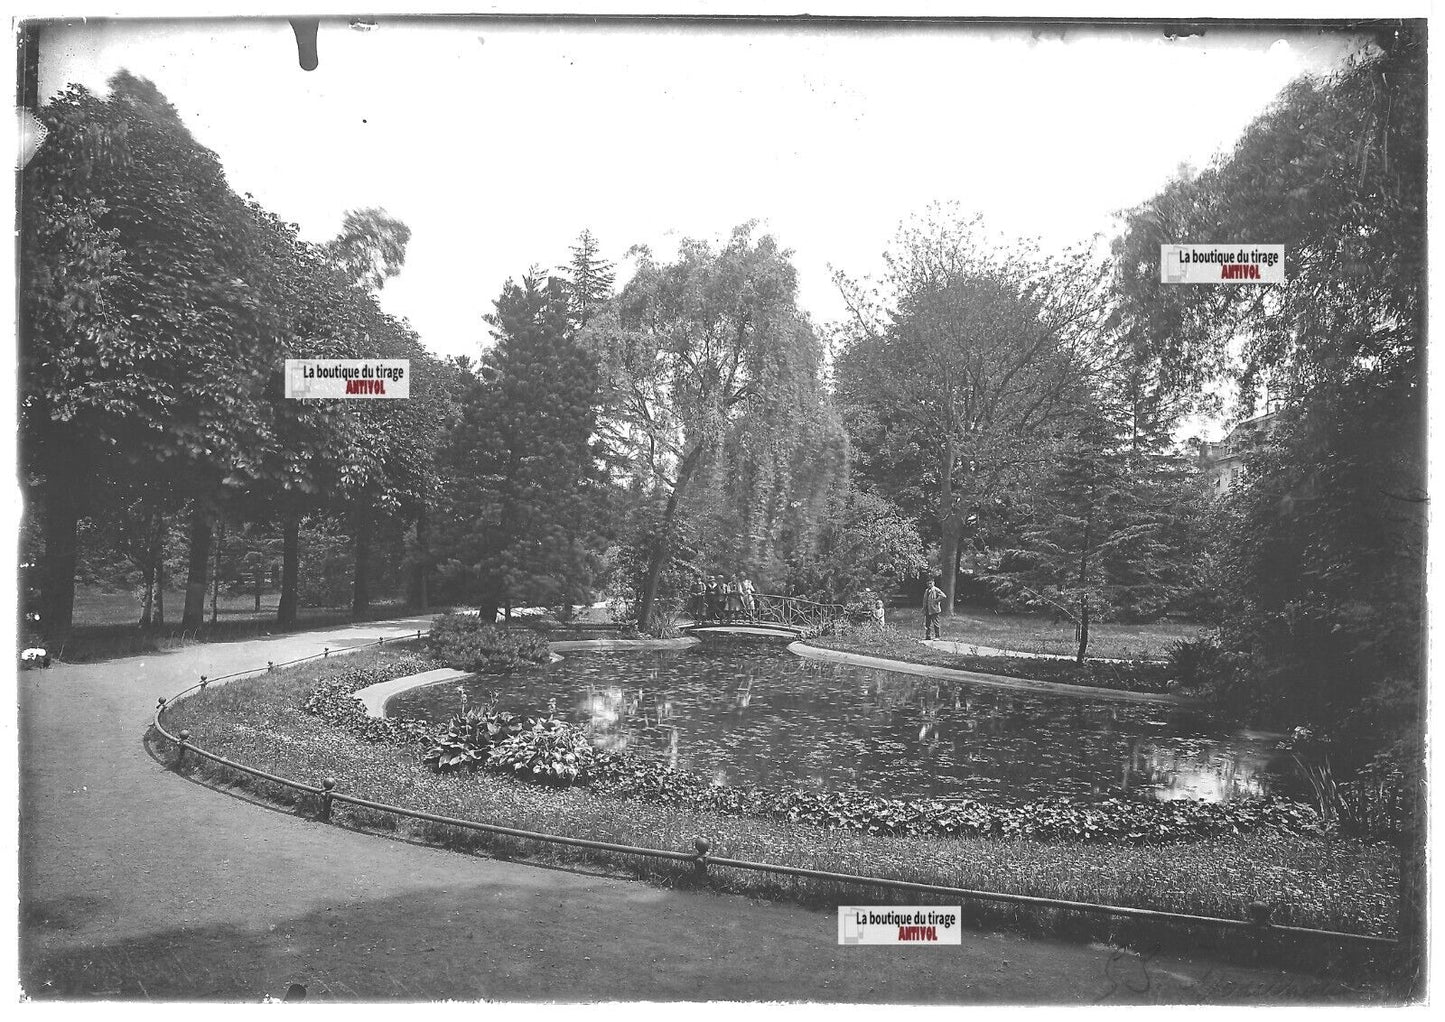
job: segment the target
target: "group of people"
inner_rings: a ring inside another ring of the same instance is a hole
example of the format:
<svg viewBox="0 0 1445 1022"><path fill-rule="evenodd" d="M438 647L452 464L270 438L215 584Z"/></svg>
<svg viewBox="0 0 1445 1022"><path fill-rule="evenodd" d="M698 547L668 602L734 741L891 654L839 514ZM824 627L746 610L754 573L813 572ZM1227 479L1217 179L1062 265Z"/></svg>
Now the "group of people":
<svg viewBox="0 0 1445 1022"><path fill-rule="evenodd" d="M756 616L755 590L752 582L740 573L728 579L721 575L700 576L695 580L691 596L693 616L698 621L748 620Z"/></svg>

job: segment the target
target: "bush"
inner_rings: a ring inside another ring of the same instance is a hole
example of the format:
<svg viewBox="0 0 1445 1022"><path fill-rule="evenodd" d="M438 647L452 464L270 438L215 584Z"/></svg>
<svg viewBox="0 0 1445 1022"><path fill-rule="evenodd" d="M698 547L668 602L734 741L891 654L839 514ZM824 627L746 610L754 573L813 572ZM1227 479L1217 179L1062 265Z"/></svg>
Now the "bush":
<svg viewBox="0 0 1445 1022"><path fill-rule="evenodd" d="M466 768L473 770L486 764L489 755L494 747L520 732L524 724L515 714L497 710L493 702L486 707L468 710L462 714L452 717L445 729L435 733L432 746L422 755L423 762L439 772L448 772Z"/></svg>
<svg viewBox="0 0 1445 1022"><path fill-rule="evenodd" d="M1180 639L1172 643L1167 650L1170 675L1183 687L1195 687L1218 680L1225 669L1223 652L1215 637L1206 635L1195 639Z"/></svg>
<svg viewBox="0 0 1445 1022"><path fill-rule="evenodd" d="M559 719L549 713L549 717L533 719L530 727L500 742L491 754L489 764L494 769L508 771L527 780L562 786L586 781L595 756L587 730Z"/></svg>
<svg viewBox="0 0 1445 1022"><path fill-rule="evenodd" d="M365 741L391 743L405 745L432 739L432 725L422 720L393 718L375 718L368 715L364 705L351 694L368 686L432 669L435 665L428 659L409 653L383 663L368 665L349 665L315 687L302 707L305 711Z"/></svg>
<svg viewBox="0 0 1445 1022"><path fill-rule="evenodd" d="M1309 805L1278 798L1261 798L1222 803L1179 800L1161 802L1119 797L1100 799L1058 797L1016 804L978 802L972 799L899 799L846 790L820 792L785 788L738 788L711 784L706 777L619 754L599 754L593 773L608 794L629 798L642 798L690 809L816 825L829 829L890 836L1025 839L1035 841L1156 845L1234 836L1265 829L1301 834L1319 834L1320 817Z"/></svg>
<svg viewBox="0 0 1445 1022"><path fill-rule="evenodd" d="M429 634L429 646L434 656L453 669L481 673L498 673L547 662L549 655L546 633L530 629L511 631L501 629L473 614L447 613L435 619Z"/></svg>

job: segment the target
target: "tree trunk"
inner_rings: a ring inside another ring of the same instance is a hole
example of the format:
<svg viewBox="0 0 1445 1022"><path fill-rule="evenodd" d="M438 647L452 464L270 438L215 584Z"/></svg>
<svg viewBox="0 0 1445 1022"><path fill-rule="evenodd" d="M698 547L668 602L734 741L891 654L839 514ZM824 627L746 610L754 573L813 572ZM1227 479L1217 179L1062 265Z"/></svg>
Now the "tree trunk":
<svg viewBox="0 0 1445 1022"><path fill-rule="evenodd" d="M430 551L430 526L429 517L424 508L419 514L416 522L418 557L416 587L418 595L419 610L424 613L429 610L429 596L428 587L431 564Z"/></svg>
<svg viewBox="0 0 1445 1022"><path fill-rule="evenodd" d="M146 632L152 628L152 621L156 564L158 556L160 523L153 514L148 520L144 533L145 545L143 571L144 588L142 614L137 627Z"/></svg>
<svg viewBox="0 0 1445 1022"><path fill-rule="evenodd" d="M952 478L955 455L954 441L951 436L945 442L941 457L940 474L939 520L940 524L940 560L939 567L945 599L944 615L951 618L954 614L957 576L956 569L956 557L958 549L958 537L954 519Z"/></svg>
<svg viewBox="0 0 1445 1022"><path fill-rule="evenodd" d="M262 593L264 572L264 563L258 560L255 568L254 585L254 613L259 614L261 610Z"/></svg>
<svg viewBox="0 0 1445 1022"><path fill-rule="evenodd" d="M79 484L73 473L58 465L56 472L48 477L45 489L45 567L42 583L39 630L50 646L57 647L68 638L73 624L78 522L80 515Z"/></svg>
<svg viewBox="0 0 1445 1022"><path fill-rule="evenodd" d="M1089 639L1089 610L1087 598L1080 598L1080 616L1078 626L1078 637L1079 641L1077 657L1077 662L1081 665L1086 662L1086 655Z"/></svg>
<svg viewBox="0 0 1445 1022"><path fill-rule="evenodd" d="M225 534L224 521L218 526L215 547L214 566L211 591L211 626L216 625L218 616L218 596L221 568L221 563Z"/></svg>
<svg viewBox="0 0 1445 1022"><path fill-rule="evenodd" d="M285 516L283 523L282 558L283 562L277 621L280 627L292 627L296 623L298 602L297 598L299 567L299 516L293 513Z"/></svg>
<svg viewBox="0 0 1445 1022"><path fill-rule="evenodd" d="M197 507L192 513L188 570L185 603L181 623L182 629L198 629L204 624L204 608L207 583L207 572L213 534L212 526L205 513Z"/></svg>
<svg viewBox="0 0 1445 1022"><path fill-rule="evenodd" d="M364 617L369 605L368 563L370 558L373 524L369 513L362 508L354 512L354 561L352 618Z"/></svg>
<svg viewBox="0 0 1445 1022"><path fill-rule="evenodd" d="M158 630L164 627L164 588L166 583L165 570L165 560L164 553L165 545L163 532L161 546L161 553L156 568L156 599L152 625L153 629Z"/></svg>
<svg viewBox="0 0 1445 1022"><path fill-rule="evenodd" d="M703 449L700 444L688 454L680 466L676 482L668 498L659 532L649 554L638 611L638 628L646 631L651 624L661 575L671 553L672 528L681 494L701 458Z"/></svg>

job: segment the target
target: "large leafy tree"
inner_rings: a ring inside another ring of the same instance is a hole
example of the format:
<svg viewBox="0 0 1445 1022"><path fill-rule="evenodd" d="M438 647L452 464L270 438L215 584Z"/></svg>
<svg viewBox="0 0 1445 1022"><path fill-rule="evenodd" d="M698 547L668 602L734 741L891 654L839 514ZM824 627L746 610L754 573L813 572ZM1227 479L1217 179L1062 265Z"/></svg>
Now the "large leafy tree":
<svg viewBox="0 0 1445 1022"><path fill-rule="evenodd" d="M1119 292L1133 332L1166 383L1179 390L1224 377L1239 384L1246 414L1258 383L1267 381L1286 409L1241 498L1252 507L1221 539L1220 554L1234 561L1226 629L1260 697L1285 700L1310 716L1388 691L1405 698L1396 708L1406 710L1418 688L1424 512L1421 351L1423 337L1424 43L1409 27L1384 34L1332 75L1299 79L1246 131L1232 151L1198 176L1181 178L1129 215L1129 229L1116 244ZM1159 244L1203 238L1267 238L1286 247L1287 284L1249 287L1183 287L1158 284ZM1361 654L1336 657L1323 675L1315 670L1318 634ZM1267 534L1274 548L1299 554L1279 562L1256 547ZM1339 529L1346 520L1369 527Z"/></svg>
<svg viewBox="0 0 1445 1022"><path fill-rule="evenodd" d="M42 490L47 541L43 620L54 635L68 631L72 615L76 524L107 460L162 466L164 473L202 511L217 499L224 476L249 464L262 444L261 378L255 369L273 357L277 323L256 225L244 202L230 190L215 156L195 142L170 105L150 83L120 71L106 100L74 85L39 112L51 136L23 174L21 324L22 422L27 468Z"/></svg>
<svg viewBox="0 0 1445 1022"><path fill-rule="evenodd" d="M988 542L989 528L1013 494L1028 488L1049 463L1049 448L1089 397L1091 377L1105 367L1113 349L1100 341L1109 310L1097 286L1098 272L1083 253L1047 258L1029 243L1002 243L988 236L979 218L961 219L947 210L935 210L922 222L904 227L887 259L888 273L874 289L837 277L852 312L836 367L837 390L846 415L859 473L874 488L894 495L939 542L939 566L951 613L963 541Z"/></svg>
<svg viewBox="0 0 1445 1022"><path fill-rule="evenodd" d="M771 529L778 520L774 501L789 477L781 468L822 456L816 424L832 414L820 385L821 343L796 304L796 273L787 255L770 236L755 237L752 223L737 228L720 251L697 239L683 241L676 261L664 264L641 250L635 274L607 310L593 317L584 335L600 361L612 434L630 457L630 470L652 507L641 515L648 522L636 591L639 620L652 628L661 582L680 541L680 514L705 486L710 466L734 464L753 474L759 507L741 509L737 534L726 538L740 554L748 551L753 530ZM798 430L811 419L810 433Z"/></svg>
<svg viewBox="0 0 1445 1022"><path fill-rule="evenodd" d="M1336 752L1351 759L1398 741L1410 776L1408 824L1417 826L1424 694L1422 675L1425 509L1422 352L1424 338L1426 57L1423 28L1409 23L1382 31L1334 74L1298 79L1247 129L1232 151L1198 176L1184 176L1128 215L1128 230L1116 245L1118 293L1166 381L1180 389L1221 377L1239 382L1246 406L1261 382L1284 401L1278 425L1225 510L1217 551L1227 583L1222 637L1236 692L1274 706L1277 713L1344 733ZM1244 288L1159 286L1159 244L1239 238L1285 244L1287 284ZM1420 939L1420 833L1405 840L1401 933L1412 944Z"/></svg>

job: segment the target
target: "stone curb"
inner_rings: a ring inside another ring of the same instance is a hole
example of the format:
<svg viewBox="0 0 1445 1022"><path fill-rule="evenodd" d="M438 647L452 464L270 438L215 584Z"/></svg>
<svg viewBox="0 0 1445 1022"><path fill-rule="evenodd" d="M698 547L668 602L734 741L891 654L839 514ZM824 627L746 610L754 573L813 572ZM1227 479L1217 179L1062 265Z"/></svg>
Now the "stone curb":
<svg viewBox="0 0 1445 1022"><path fill-rule="evenodd" d="M1006 677L932 665L919 664L811 646L803 642L796 642L787 646L790 652L805 658L853 665L915 675L1043 694L1152 703L1185 707L1198 705L1196 701L1170 694L1137 692Z"/></svg>
<svg viewBox="0 0 1445 1022"><path fill-rule="evenodd" d="M395 696L412 689L430 686L469 677L473 673L447 668L441 668L418 674L390 680L357 690L352 695L363 703L369 717L384 718L387 704ZM549 643L552 663L561 660L558 651L589 649L603 650L629 649L684 648L697 644L700 640L689 638L671 639L618 639L562 640Z"/></svg>

